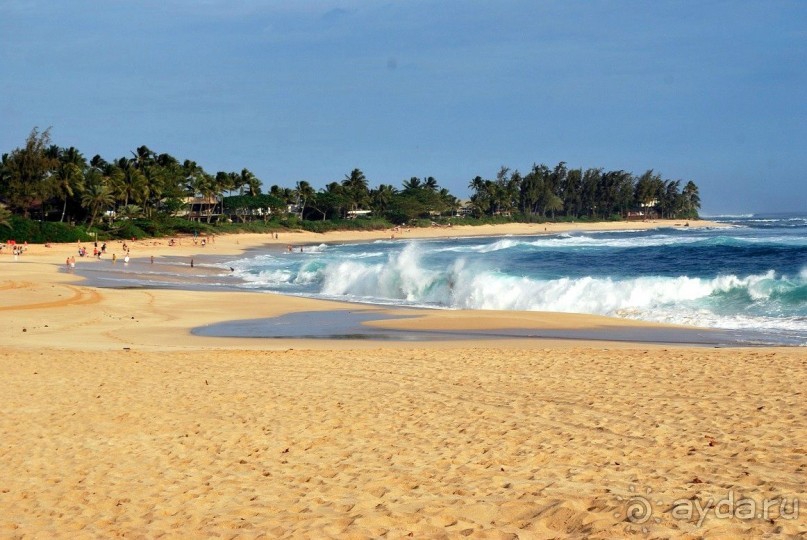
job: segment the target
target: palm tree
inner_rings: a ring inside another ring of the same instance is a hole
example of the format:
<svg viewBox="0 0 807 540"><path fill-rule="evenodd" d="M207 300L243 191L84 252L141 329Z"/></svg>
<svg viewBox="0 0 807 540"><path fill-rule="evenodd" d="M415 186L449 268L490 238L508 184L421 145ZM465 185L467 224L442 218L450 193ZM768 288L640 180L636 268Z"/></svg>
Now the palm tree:
<svg viewBox="0 0 807 540"><path fill-rule="evenodd" d="M248 195L253 196L257 196L261 194L261 181L257 177L253 177L248 184Z"/></svg>
<svg viewBox="0 0 807 540"><path fill-rule="evenodd" d="M474 215L478 217L486 213L492 206L487 188L487 184L490 181L486 181L480 176L476 176L469 182L468 186L474 193L470 196L470 201L472 205Z"/></svg>
<svg viewBox="0 0 807 540"><path fill-rule="evenodd" d="M241 188L246 187L248 188L248 195L253 196L261 195L261 182L252 172L245 168L241 171L238 184Z"/></svg>
<svg viewBox="0 0 807 540"><path fill-rule="evenodd" d="M53 176L54 185L56 193L63 201L63 209L61 215L60 222L64 221L67 207L68 199L74 196L74 192L83 190L84 170L86 166L86 160L76 148L71 147L63 150L58 149L57 153L58 164Z"/></svg>
<svg viewBox="0 0 807 540"><path fill-rule="evenodd" d="M225 191L231 192L235 187L234 180L238 177L232 173L218 172L215 177L214 182L217 193L216 195L221 204L221 213L224 214L224 210L223 195Z"/></svg>
<svg viewBox="0 0 807 540"><path fill-rule="evenodd" d="M135 166L134 160L123 157L114 162L120 171L120 175L116 177L115 187L118 195L118 200L122 201L124 206L128 205L131 201L138 202L142 202L148 194L148 185L142 171Z"/></svg>
<svg viewBox="0 0 807 540"><path fill-rule="evenodd" d="M214 209L218 200L219 186L216 181L216 178L209 174L202 171L201 173L197 173L194 178L193 188L194 194L200 194L207 204L206 217L207 224L211 222Z"/></svg>
<svg viewBox="0 0 807 540"><path fill-rule="evenodd" d="M368 198L368 182L363 172L359 169L355 169L348 175L346 175L342 183L346 190L346 192L350 199L351 205L354 210L358 209Z"/></svg>
<svg viewBox="0 0 807 540"><path fill-rule="evenodd" d="M235 172L228 173L228 183L230 186L230 195L232 195L232 190L239 190L239 195L243 195L244 184L241 183L241 178L239 174Z"/></svg>
<svg viewBox="0 0 807 540"><path fill-rule="evenodd" d="M294 192L297 198L297 203L300 209L300 219L303 219L303 216L307 201L311 200L315 195L315 191L311 185L305 179L297 182Z"/></svg>
<svg viewBox="0 0 807 540"><path fill-rule="evenodd" d="M179 166L178 160L169 154L164 153L157 155L154 159L155 163L162 168L169 168Z"/></svg>
<svg viewBox="0 0 807 540"><path fill-rule="evenodd" d="M423 188L432 191L436 191L438 187L438 183L434 177L429 176L425 179L424 180L423 184Z"/></svg>
<svg viewBox="0 0 807 540"><path fill-rule="evenodd" d="M412 177L408 180L405 180L402 184L403 189L406 191L416 191L424 187L419 177Z"/></svg>
<svg viewBox="0 0 807 540"><path fill-rule="evenodd" d="M269 195L270 195L279 199L282 199L282 189L279 185L275 184L274 184L270 187L269 191Z"/></svg>
<svg viewBox="0 0 807 540"><path fill-rule="evenodd" d="M133 156L132 160L138 169L143 170L154 162L155 154L146 146L144 145L137 148L136 152L132 152Z"/></svg>
<svg viewBox="0 0 807 540"><path fill-rule="evenodd" d="M460 206L460 201L454 196L450 193L448 189L442 188L439 192L439 196L444 204L452 213L457 211Z"/></svg>
<svg viewBox="0 0 807 540"><path fill-rule="evenodd" d="M189 160L185 160L182 165L182 170L184 178L184 186L187 194L192 197L197 194L196 185L199 178L205 174L203 169L194 161Z"/></svg>
<svg viewBox="0 0 807 540"><path fill-rule="evenodd" d="M130 220L143 216L143 210L140 206L131 204L122 207L118 209L117 213L121 218Z"/></svg>
<svg viewBox="0 0 807 540"><path fill-rule="evenodd" d="M277 185L272 185L270 188L269 194L276 198L280 200L285 204L289 204L293 201L295 197L291 190L287 188L283 188Z"/></svg>
<svg viewBox="0 0 807 540"><path fill-rule="evenodd" d="M147 196L143 198L143 211L147 217L151 217L153 209L157 208L164 198L165 191L170 191L170 180L171 176L168 174L168 170L161 167L153 162L142 169L147 189Z"/></svg>
<svg viewBox="0 0 807 540"><path fill-rule="evenodd" d="M347 208L350 203L350 198L346 188L338 182L332 182L327 184L324 191L330 201L333 212L334 213L341 217L345 217Z"/></svg>
<svg viewBox="0 0 807 540"><path fill-rule="evenodd" d="M470 181L468 185L469 189L473 190L477 194L481 194L483 191L485 186L485 182L480 176L476 176Z"/></svg>
<svg viewBox="0 0 807 540"><path fill-rule="evenodd" d="M108 166L108 162L105 161L100 155L96 154L89 162L90 167L101 170Z"/></svg>
<svg viewBox="0 0 807 540"><path fill-rule="evenodd" d="M661 218L672 218L682 210L682 198L679 192L680 180L673 181L663 181L658 205L661 209Z"/></svg>
<svg viewBox="0 0 807 540"><path fill-rule="evenodd" d="M490 209L491 215L497 214L501 208L503 196L503 187L491 180L485 180L485 189L486 195L490 203Z"/></svg>
<svg viewBox="0 0 807 540"><path fill-rule="evenodd" d="M397 192L396 188L393 185L382 184L376 189L371 191L370 195L371 199L371 203L376 214L381 214L385 212L393 198Z"/></svg>
<svg viewBox="0 0 807 540"><path fill-rule="evenodd" d="M687 213L690 215L687 217L697 217L697 211L701 206L698 187L694 182L688 181L682 191L682 195Z"/></svg>
<svg viewBox="0 0 807 540"><path fill-rule="evenodd" d="M81 198L82 207L91 209L91 219L88 226L89 230L93 225L101 208L108 207L114 203L115 198L111 190L100 176L94 176L88 184Z"/></svg>

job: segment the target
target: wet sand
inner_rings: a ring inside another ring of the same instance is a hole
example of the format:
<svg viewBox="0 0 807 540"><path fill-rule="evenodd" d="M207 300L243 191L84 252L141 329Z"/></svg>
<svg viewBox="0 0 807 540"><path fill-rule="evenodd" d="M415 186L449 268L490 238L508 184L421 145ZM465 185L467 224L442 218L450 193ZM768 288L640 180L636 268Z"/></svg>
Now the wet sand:
<svg viewBox="0 0 807 540"><path fill-rule="evenodd" d="M284 339L342 339L385 341L495 340L508 339L553 339L591 341L712 346L735 346L743 344L740 337L727 331L638 323L634 325L572 327L566 328L531 325L520 327L516 323L513 327L463 328L459 325L450 325L445 329L439 329L440 324L429 310L406 308L384 309L363 308L359 310L347 309L291 313L269 318L220 322L192 329L192 334L201 336ZM498 320L506 320L508 311L495 314Z"/></svg>

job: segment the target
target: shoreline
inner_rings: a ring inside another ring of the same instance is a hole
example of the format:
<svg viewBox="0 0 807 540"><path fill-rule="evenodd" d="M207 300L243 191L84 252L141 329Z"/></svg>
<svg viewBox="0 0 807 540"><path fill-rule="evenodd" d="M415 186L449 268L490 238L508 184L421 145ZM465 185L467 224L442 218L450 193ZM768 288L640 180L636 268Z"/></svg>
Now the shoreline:
<svg viewBox="0 0 807 540"><path fill-rule="evenodd" d="M243 319L270 319L303 311L382 310L394 320L369 322L361 328L383 328L388 332L414 336L432 330L463 335L477 343L486 331L491 334L490 339L497 342L512 340L537 346L546 341L594 342L632 344L631 331L637 336L636 345L704 346L775 347L790 345L782 343L757 343L753 339L731 338L728 331L716 329L579 313L523 312L476 310L449 310L351 302L347 300L328 300L264 291L252 291L230 287L219 288L197 278L196 284L181 281L181 275L171 277L177 283L151 286L138 281L138 270L134 272L136 284L103 285L102 278L92 278L92 268L99 264L112 264L108 259L112 253L119 253L126 242L121 241L110 244L105 260L76 260L78 267L89 268L90 277L81 277L81 270L64 272L64 264L51 263L52 273L70 284L69 288L83 287L91 290L90 296L108 296L101 291L115 291L115 297L143 295L162 298L167 312L176 312L174 329L182 342L197 343L201 346L232 347L243 337L239 330L230 336L203 337L193 330L216 324L237 328ZM147 272L149 256L158 262L173 259L172 267L181 269L181 259L196 260L203 266L205 260L224 261L258 249L283 249L287 245L384 241L389 231L340 231L325 233L298 232L281 235L251 233L209 237L206 247L186 236L173 246L167 246L168 239L129 242L130 249L135 251L131 265ZM395 238L402 241L434 238L545 235L571 231L590 232L663 228L680 224L679 220L648 222L604 222L592 224L513 224L448 228L418 229ZM364 340L283 338L276 336L270 339L275 344L301 342L317 347L336 345L343 349L349 342L361 347ZM77 248L75 244L53 244L51 248L35 245L29 246L37 262L49 255L58 257ZM172 340L155 338L164 334L162 328L136 333L144 337L139 344L151 347L167 346ZM188 317L180 313L205 304L220 306L216 313L205 313L205 317ZM722 227L721 223L702 221L690 222L691 228ZM241 310L226 309L232 303L251 307L247 318ZM657 329L666 339L638 338L650 334L649 329ZM684 337L695 333L713 334L710 339L691 339ZM620 340L607 340L608 332L619 333ZM527 334L530 329L541 331L547 335ZM665 332L679 332L668 340ZM17 264L27 261L30 254L25 254ZM220 281L221 276L212 273L210 278ZM510 327L502 327L502 320L509 321ZM119 255L116 265L125 267ZM261 304L272 303L271 310ZM417 319L407 320L415 312ZM502 330L513 334L501 336ZM129 317L137 321L137 314Z"/></svg>
<svg viewBox="0 0 807 540"><path fill-rule="evenodd" d="M169 248L172 252L159 257L163 260L171 260L171 281L148 283L150 271L147 257L134 257L129 267L134 269L129 273L94 273L92 269L83 271L84 286L114 289L171 290L193 292L271 294L318 302L327 301L331 307L322 313L337 313L352 309L366 313L383 310L385 321L367 321L339 335L324 329L301 335L294 334L280 335L267 330L259 330L255 320L228 319L189 328L191 335L212 337L321 340L329 337L336 340L426 341L490 339L496 341L510 339L541 341L548 340L568 340L579 342L627 343L683 346L760 347L790 346L786 343L767 342L751 334L741 337L725 330L581 313L524 312L527 319L532 317L533 323L518 323L513 327L503 327L498 321L511 320L509 311L443 309L439 307L381 304L342 299L323 299L302 295L288 295L280 291L249 290L238 286L242 281L227 286L227 276L219 273L199 274L199 270L212 263L225 263L235 257L263 250L285 251L286 237L276 239L271 235L263 235L264 242L253 242L255 235L249 235L249 242L236 254L213 253L217 245L208 237L207 246L201 247L201 236L190 261L196 260L196 272L189 282L181 279L185 269L180 255L172 250L190 248L186 245ZM540 236L569 231L592 232L618 230L637 230L635 222L604 222L594 231L580 224L552 224L556 230L548 231L548 225L514 224L488 226L480 235L479 225L452 228L416 229L406 237L399 236L396 241L424 240L452 238L482 238L492 236ZM312 245L392 241L384 237L389 231L342 231L333 233L302 233L291 242L295 249ZM680 222L642 222L642 229L665 228ZM559 316L568 321L578 317L578 323L548 324L548 320ZM259 320L273 323L296 313L289 312ZM720 226L718 223L700 221L690 226L697 228ZM252 337L244 333L246 327L258 332ZM241 235L228 235L227 239L239 241ZM467 312L468 317L457 317L457 313ZM338 321L331 321L329 325L338 325ZM95 264L83 268L95 268Z"/></svg>
<svg viewBox="0 0 807 540"><path fill-rule="evenodd" d="M207 246L201 246L202 235L198 237L198 244L191 235L177 236L178 245L168 246L169 237L141 239L133 242L122 240L112 240L105 243L110 245L105 261L114 253L120 255L122 244L127 243L146 252L140 256L161 255L165 251L180 256L200 255L212 251L225 255L239 254L248 249L264 246L306 245L331 241L339 243L390 240L393 234L396 240L467 237L551 235L568 232L590 232L644 230L683 227L684 220L656 220L652 221L640 221L556 223L535 224L527 223L512 223L492 225L463 225L459 226L406 229L395 231L391 229L368 231L345 230L316 233L301 230L278 233L279 238L274 238L274 233L240 233L209 236L211 240ZM51 243L49 248L41 244L30 244L28 248L37 250L31 253L72 256L80 245L92 247L92 241L71 243ZM730 228L728 224L705 220L690 220L689 228Z"/></svg>

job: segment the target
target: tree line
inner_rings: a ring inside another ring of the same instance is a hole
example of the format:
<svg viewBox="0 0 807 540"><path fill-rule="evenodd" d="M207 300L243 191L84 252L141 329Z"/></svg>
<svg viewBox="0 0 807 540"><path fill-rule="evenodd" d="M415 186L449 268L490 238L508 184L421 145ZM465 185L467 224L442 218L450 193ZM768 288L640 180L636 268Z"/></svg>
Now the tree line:
<svg viewBox="0 0 807 540"><path fill-rule="evenodd" d="M640 215L694 219L700 206L698 188L691 180L681 187L682 181L665 179L651 170L637 177L626 171L606 171L600 168L568 169L563 161L553 168L535 164L526 175L503 166L494 179L473 178L468 186L473 195L465 205L432 177L411 177L398 187L384 183L372 188L360 168L318 190L303 179L290 188L273 185L263 194L261 180L246 167L239 171L210 173L195 161L184 160L140 146L128 155L107 161L98 154L88 160L77 148L52 145L49 130L33 129L23 146L3 155L0 161L0 223L13 214L42 221L72 222L89 228L105 225L102 218L154 220L170 216L187 215L188 197L210 202L198 218L210 222L217 218L243 222L274 219L291 213L301 220L339 220L369 211L375 216L400 225L418 218L438 219L461 214L477 218L502 215L514 220L569 219L607 219Z"/></svg>
<svg viewBox="0 0 807 540"><path fill-rule="evenodd" d="M673 218L697 218L700 205L699 188L690 180L681 188L682 181L665 179L650 169L638 177L624 170L606 171L601 168L578 168L569 170L565 162L561 162L552 169L543 164L537 164L525 175L505 167L501 168L494 180L487 180L477 176L470 182L469 187L473 192L470 201L475 215L490 215L517 212L523 215L539 215L544 218L562 216L569 218L585 217L603 219L608 219L614 216L625 218L631 215L650 217Z"/></svg>

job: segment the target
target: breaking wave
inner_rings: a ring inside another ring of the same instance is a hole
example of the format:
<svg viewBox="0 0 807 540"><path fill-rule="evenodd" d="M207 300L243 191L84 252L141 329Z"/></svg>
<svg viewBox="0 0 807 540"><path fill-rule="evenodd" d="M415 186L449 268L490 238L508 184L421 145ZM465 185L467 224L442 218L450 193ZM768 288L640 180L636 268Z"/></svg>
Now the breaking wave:
<svg viewBox="0 0 807 540"><path fill-rule="evenodd" d="M588 276L547 279L504 272L470 256L458 256L442 269L424 261L428 252L418 243L409 243L402 250L367 258L353 256L333 259L314 259L303 262L295 270L283 269L265 270L246 276L252 286L281 290L303 286L299 293L327 298L385 304L394 304L458 309L511 310L586 313L663 322L726 328L751 328L776 332L794 332L807 337L807 317L803 314L807 301L807 266L792 276L778 274L773 270L746 275L724 274L708 278L685 276L636 276L630 277ZM502 239L484 246L490 251L511 248L518 240Z"/></svg>

